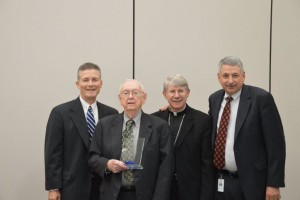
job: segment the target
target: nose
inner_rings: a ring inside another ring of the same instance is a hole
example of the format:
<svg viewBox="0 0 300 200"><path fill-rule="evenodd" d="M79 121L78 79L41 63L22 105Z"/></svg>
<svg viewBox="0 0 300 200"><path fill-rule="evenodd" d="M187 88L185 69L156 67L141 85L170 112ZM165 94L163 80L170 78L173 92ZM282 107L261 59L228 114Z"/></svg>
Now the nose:
<svg viewBox="0 0 300 200"><path fill-rule="evenodd" d="M175 97L179 97L180 96L178 91L176 91L174 95Z"/></svg>
<svg viewBox="0 0 300 200"><path fill-rule="evenodd" d="M93 83L92 79L91 81L90 79L88 82L88 85L92 85Z"/></svg>
<svg viewBox="0 0 300 200"><path fill-rule="evenodd" d="M133 92L129 92L128 98L133 98L134 97Z"/></svg>
<svg viewBox="0 0 300 200"><path fill-rule="evenodd" d="M229 76L228 81L230 83L234 82L232 81L234 80L232 76Z"/></svg>

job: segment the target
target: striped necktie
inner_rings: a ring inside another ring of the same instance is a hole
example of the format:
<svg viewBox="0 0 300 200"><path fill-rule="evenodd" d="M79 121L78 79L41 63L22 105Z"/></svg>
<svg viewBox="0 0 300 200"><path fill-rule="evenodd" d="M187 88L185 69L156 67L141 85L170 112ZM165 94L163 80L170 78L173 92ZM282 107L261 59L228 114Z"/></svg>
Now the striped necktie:
<svg viewBox="0 0 300 200"><path fill-rule="evenodd" d="M90 140L91 140L95 131L95 126L96 128L95 121L93 113L93 110L91 106L89 106L87 113L87 122L88 130L90 138Z"/></svg>

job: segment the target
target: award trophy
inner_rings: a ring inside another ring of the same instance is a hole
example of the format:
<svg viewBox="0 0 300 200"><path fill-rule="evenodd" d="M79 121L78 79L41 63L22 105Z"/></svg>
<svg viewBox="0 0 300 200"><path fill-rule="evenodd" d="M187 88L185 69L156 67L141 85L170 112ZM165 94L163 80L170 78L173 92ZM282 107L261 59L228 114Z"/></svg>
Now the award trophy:
<svg viewBox="0 0 300 200"><path fill-rule="evenodd" d="M138 138L137 146L136 150L135 159L133 160L128 160L124 162L127 167L128 165L129 170L139 169L143 169L142 165L141 164L142 156L144 145L145 138Z"/></svg>

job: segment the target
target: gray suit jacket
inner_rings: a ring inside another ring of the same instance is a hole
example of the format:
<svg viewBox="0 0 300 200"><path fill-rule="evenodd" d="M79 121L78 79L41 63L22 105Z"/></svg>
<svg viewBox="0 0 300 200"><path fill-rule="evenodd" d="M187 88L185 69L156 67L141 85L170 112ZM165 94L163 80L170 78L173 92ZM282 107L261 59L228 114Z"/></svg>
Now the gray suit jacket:
<svg viewBox="0 0 300 200"><path fill-rule="evenodd" d="M133 171L135 179L136 191L138 200L164 200L168 199L172 175L173 152L171 142L170 131L167 123L158 117L142 113L139 136L141 138L145 138L145 140L141 164L144 168L141 170L135 170ZM89 163L93 170L102 177L102 183L100 189L100 196L101 200L114 200L117 198L121 185L121 173L113 174L115 173L105 173L106 166L109 159L115 159L120 160L121 154L122 138L123 114L118 114L107 117L100 120L97 126L95 135L90 148L90 156Z"/></svg>
<svg viewBox="0 0 300 200"><path fill-rule="evenodd" d="M285 156L286 156L284 132L279 113L276 106L272 95L264 90L253 86L244 85L242 88L235 127L235 133L234 150L239 176L241 186L247 200L254 200L265 199L265 194L266 186L277 187L284 187ZM224 90L219 90L211 95L209 98L209 113L213 119L212 137L213 145L216 138L218 114L224 94Z"/></svg>
<svg viewBox="0 0 300 200"><path fill-rule="evenodd" d="M92 177L88 165L88 150L90 145L90 141L85 116L79 97L76 99L55 107L51 112L47 125L46 131L44 155L45 157L45 183L46 190L56 189L60 189L63 200L81 200L90 198ZM97 101L99 119L109 115L118 113L116 109L107 106L98 102Z"/></svg>

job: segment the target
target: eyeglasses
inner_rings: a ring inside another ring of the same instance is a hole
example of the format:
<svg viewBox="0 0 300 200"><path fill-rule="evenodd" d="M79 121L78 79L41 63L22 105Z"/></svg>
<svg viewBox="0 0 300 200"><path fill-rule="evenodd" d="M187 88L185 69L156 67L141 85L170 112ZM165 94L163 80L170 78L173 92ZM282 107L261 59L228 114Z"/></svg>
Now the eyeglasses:
<svg viewBox="0 0 300 200"><path fill-rule="evenodd" d="M128 91L126 90L120 93L120 95L124 97L129 97L130 95L130 94L134 97L139 97L145 92L138 91L136 90L132 91Z"/></svg>

